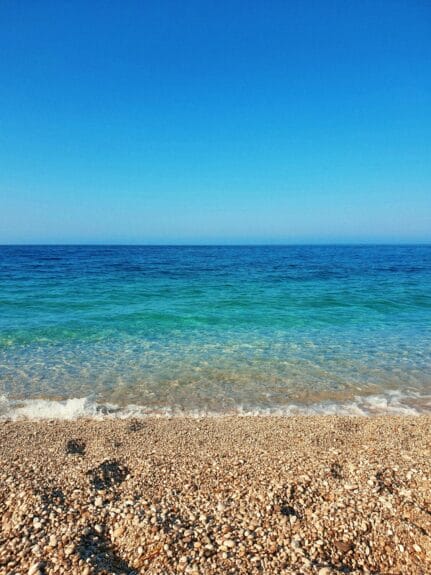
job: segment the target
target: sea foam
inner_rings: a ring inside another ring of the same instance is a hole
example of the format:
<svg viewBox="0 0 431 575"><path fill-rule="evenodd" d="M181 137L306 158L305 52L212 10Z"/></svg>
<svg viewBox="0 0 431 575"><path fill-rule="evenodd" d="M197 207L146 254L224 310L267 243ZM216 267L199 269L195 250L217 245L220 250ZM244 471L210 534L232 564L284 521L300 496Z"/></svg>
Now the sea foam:
<svg viewBox="0 0 431 575"><path fill-rule="evenodd" d="M110 403L99 403L90 398L71 398L62 400L36 399L14 400L0 395L0 420L4 421L29 420L72 420L85 418L98 420L105 419L119 419L153 417L163 417L167 418L178 417L224 417L237 415L242 417L265 416L326 415L366 416L381 415L417 415L431 412L431 396L422 396L412 393L405 393L395 390L380 394L365 396L358 396L351 400L342 402L334 402L328 401L310 404L297 404L293 403L282 407L258 407L240 405L227 411L211 411L203 409L193 409L187 410L176 407L152 407L137 405L120 406Z"/></svg>

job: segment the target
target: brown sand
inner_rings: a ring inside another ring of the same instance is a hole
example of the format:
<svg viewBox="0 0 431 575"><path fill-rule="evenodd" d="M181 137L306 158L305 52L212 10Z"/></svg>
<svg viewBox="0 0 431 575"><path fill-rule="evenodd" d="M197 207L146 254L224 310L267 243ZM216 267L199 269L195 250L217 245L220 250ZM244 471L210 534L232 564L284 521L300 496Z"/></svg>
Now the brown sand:
<svg viewBox="0 0 431 575"><path fill-rule="evenodd" d="M135 573L255 573L328 574L333 573L420 574L431 573L431 531L430 416L358 418L327 416L307 417L290 417L175 419L149 419L130 421L18 422L0 423L0 573L9 575Z"/></svg>

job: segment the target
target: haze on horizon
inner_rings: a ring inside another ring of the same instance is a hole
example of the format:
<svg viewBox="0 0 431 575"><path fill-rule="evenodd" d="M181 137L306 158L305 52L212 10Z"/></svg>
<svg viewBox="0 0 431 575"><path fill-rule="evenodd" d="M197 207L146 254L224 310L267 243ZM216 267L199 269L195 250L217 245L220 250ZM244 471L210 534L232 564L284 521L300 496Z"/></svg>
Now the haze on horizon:
<svg viewBox="0 0 431 575"><path fill-rule="evenodd" d="M431 239L431 4L424 2L344 1L192 2L39 2L4 0L0 7L0 243L150 243L154 244L287 243L429 243Z"/></svg>

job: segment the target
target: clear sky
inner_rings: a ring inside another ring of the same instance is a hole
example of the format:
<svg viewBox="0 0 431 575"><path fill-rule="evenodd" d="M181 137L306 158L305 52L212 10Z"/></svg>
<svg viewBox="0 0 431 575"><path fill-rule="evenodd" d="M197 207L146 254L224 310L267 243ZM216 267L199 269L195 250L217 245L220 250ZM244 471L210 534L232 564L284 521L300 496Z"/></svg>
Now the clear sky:
<svg viewBox="0 0 431 575"><path fill-rule="evenodd" d="M431 3L427 0L321 0L246 0L60 1L2 0L0 4L0 243L206 243L431 242Z"/></svg>

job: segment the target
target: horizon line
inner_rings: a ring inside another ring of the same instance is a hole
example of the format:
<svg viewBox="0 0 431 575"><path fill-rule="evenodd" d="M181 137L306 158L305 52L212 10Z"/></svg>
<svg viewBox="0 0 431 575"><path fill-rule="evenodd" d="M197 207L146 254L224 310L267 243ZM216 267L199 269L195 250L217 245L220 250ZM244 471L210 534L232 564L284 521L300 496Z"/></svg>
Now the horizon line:
<svg viewBox="0 0 431 575"><path fill-rule="evenodd" d="M431 246L431 240L415 242L410 241L400 242L369 242L365 241L361 242L309 242L287 243L187 243L126 243L94 242L86 243L74 242L60 243L54 242L46 243L32 242L28 243L24 242L20 243L13 242L9 243L0 243L0 247L320 247L336 246L345 247L378 246Z"/></svg>

